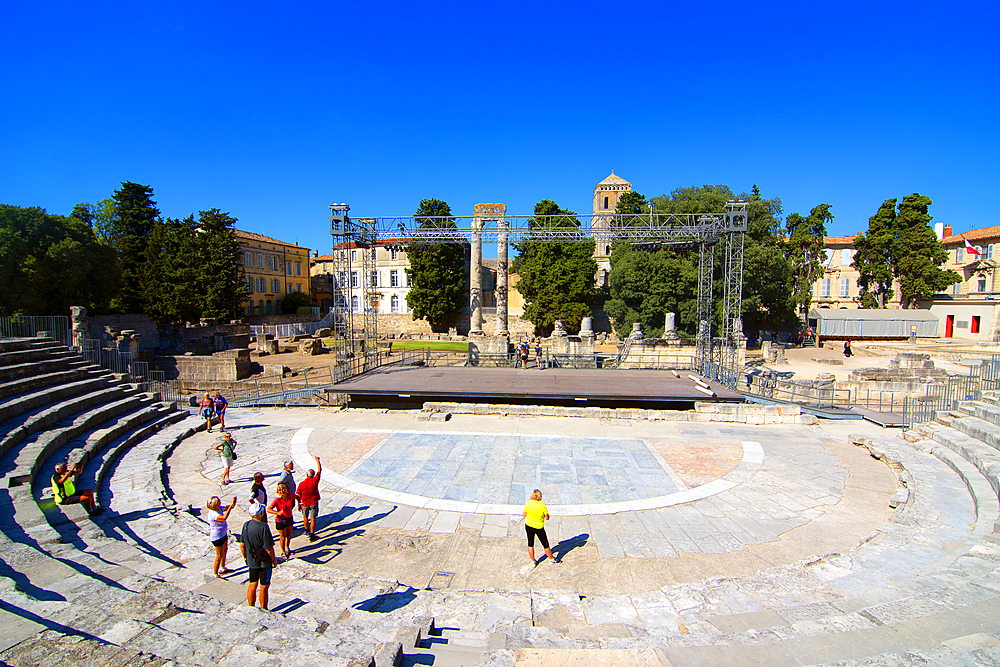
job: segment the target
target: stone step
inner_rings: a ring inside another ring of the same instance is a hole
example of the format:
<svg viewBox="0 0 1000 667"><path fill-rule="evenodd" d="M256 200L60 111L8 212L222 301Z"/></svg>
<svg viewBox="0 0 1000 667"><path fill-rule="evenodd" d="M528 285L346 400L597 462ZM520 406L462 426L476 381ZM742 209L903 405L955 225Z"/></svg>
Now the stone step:
<svg viewBox="0 0 1000 667"><path fill-rule="evenodd" d="M54 425L59 421L104 403L124 396L125 392L121 386L111 385L105 388L65 399L22 414L0 425L0 457L4 456L14 447L30 436Z"/></svg>
<svg viewBox="0 0 1000 667"><path fill-rule="evenodd" d="M80 359L79 355L62 346L57 347L37 347L16 351L4 352L0 352L0 367L32 362L61 359Z"/></svg>
<svg viewBox="0 0 1000 667"><path fill-rule="evenodd" d="M965 433L952 429L943 429L933 433L933 440L954 451L971 464L985 477L996 495L1000 496L1000 453L996 449Z"/></svg>
<svg viewBox="0 0 1000 667"><path fill-rule="evenodd" d="M6 400L0 400L0 422L5 422L15 417L66 398L79 395L110 386L110 376L99 377L77 372L81 379L73 381L65 381L65 377L57 378L53 385L44 386Z"/></svg>
<svg viewBox="0 0 1000 667"><path fill-rule="evenodd" d="M76 355L74 358L60 358L26 362L4 366L0 366L0 382L7 382L21 378L64 370L90 364L85 360Z"/></svg>
<svg viewBox="0 0 1000 667"><path fill-rule="evenodd" d="M966 416L962 418L953 420L951 426L953 429L970 436L999 451L1000 453L1000 426L989 421L973 416Z"/></svg>
<svg viewBox="0 0 1000 667"><path fill-rule="evenodd" d="M8 487L29 483L41 468L51 453L80 434L124 413L129 412L142 405L144 399L132 390L125 388L118 390L126 397L107 403L102 403L86 412L77 413L69 419L59 421L61 426L50 428L27 439L15 453L13 470L5 474L3 478Z"/></svg>
<svg viewBox="0 0 1000 667"><path fill-rule="evenodd" d="M109 372L92 365L82 365L74 361L72 365L63 370L36 375L0 383L0 399L7 399L42 388L79 380L88 377L111 377Z"/></svg>
<svg viewBox="0 0 1000 667"><path fill-rule="evenodd" d="M995 405L984 401L970 401L959 404L959 411L964 415L974 416L996 425L1000 428L1000 406Z"/></svg>

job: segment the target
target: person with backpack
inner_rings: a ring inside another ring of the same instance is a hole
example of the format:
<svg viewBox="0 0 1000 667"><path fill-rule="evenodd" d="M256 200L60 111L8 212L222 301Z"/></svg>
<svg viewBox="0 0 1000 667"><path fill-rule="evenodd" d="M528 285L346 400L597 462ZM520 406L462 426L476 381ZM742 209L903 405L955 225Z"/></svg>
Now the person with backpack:
<svg viewBox="0 0 1000 667"><path fill-rule="evenodd" d="M237 443L232 437L230 432L224 432L222 442L215 446L215 450L220 452L220 457L223 468L223 474L221 484L224 486L230 484L230 470L233 462L237 457L235 450Z"/></svg>
<svg viewBox="0 0 1000 667"><path fill-rule="evenodd" d="M241 531L240 550L248 569L249 576L247 594L248 606L255 607L255 598L259 598L261 609L266 611L268 607L268 591L271 580L273 569L278 564L274 551L274 541L266 521L266 507L260 503L251 503L248 509L251 519L245 522Z"/></svg>
<svg viewBox="0 0 1000 667"><path fill-rule="evenodd" d="M535 349L536 363L536 367L540 370L544 370L543 363L543 349L540 340L537 340Z"/></svg>

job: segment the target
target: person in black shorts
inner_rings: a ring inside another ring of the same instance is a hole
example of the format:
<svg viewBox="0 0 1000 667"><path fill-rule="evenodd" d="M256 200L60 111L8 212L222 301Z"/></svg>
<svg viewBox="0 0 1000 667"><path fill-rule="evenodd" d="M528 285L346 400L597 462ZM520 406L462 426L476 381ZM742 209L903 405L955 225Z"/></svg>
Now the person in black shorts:
<svg viewBox="0 0 1000 667"><path fill-rule="evenodd" d="M262 503L250 503L249 512L252 518L244 524L241 532L240 549L248 568L249 579L247 593L248 606L255 606L259 585L259 600L261 609L267 610L268 602L268 590L273 569L277 564L274 549L274 541L265 519L267 510Z"/></svg>

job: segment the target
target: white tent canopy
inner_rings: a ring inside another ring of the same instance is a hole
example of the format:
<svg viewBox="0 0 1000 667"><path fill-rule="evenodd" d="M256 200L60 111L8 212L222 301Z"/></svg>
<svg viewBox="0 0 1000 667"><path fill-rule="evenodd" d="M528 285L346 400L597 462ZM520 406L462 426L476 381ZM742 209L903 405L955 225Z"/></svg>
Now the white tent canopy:
<svg viewBox="0 0 1000 667"><path fill-rule="evenodd" d="M939 329L939 318L926 310L899 309L812 309L809 314L810 321L815 321L816 334L820 337L849 338L904 338L910 336L912 326L916 324L918 337L937 337Z"/></svg>

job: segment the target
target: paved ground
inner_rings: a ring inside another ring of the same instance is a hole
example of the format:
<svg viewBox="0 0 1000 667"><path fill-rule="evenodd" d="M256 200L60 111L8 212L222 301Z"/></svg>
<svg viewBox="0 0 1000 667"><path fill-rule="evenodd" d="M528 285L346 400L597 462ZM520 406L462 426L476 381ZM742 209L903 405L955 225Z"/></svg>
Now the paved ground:
<svg viewBox="0 0 1000 667"><path fill-rule="evenodd" d="M845 552L860 543L890 516L888 501L897 488L894 473L863 450L845 443L847 433L881 428L857 423L823 422L820 427L677 423L607 420L456 415L447 423L415 422L413 412L278 410L254 412L233 410L229 416L240 454L230 488L219 488L220 463L209 450L219 436L200 433L183 442L168 462L170 485L178 501L201 509L210 495L247 496L253 471L262 471L272 489L283 460L294 458L299 479L315 454L325 461L320 541L311 544L297 534L292 544L301 558L345 572L385 575L410 586L480 590L534 588L573 591L584 595L640 593L657 586L699 581L712 576L740 576L828 552ZM563 563L533 567L526 557L520 506L534 487L542 488L553 514L547 530ZM622 509L609 503L650 502L655 509Z"/></svg>

